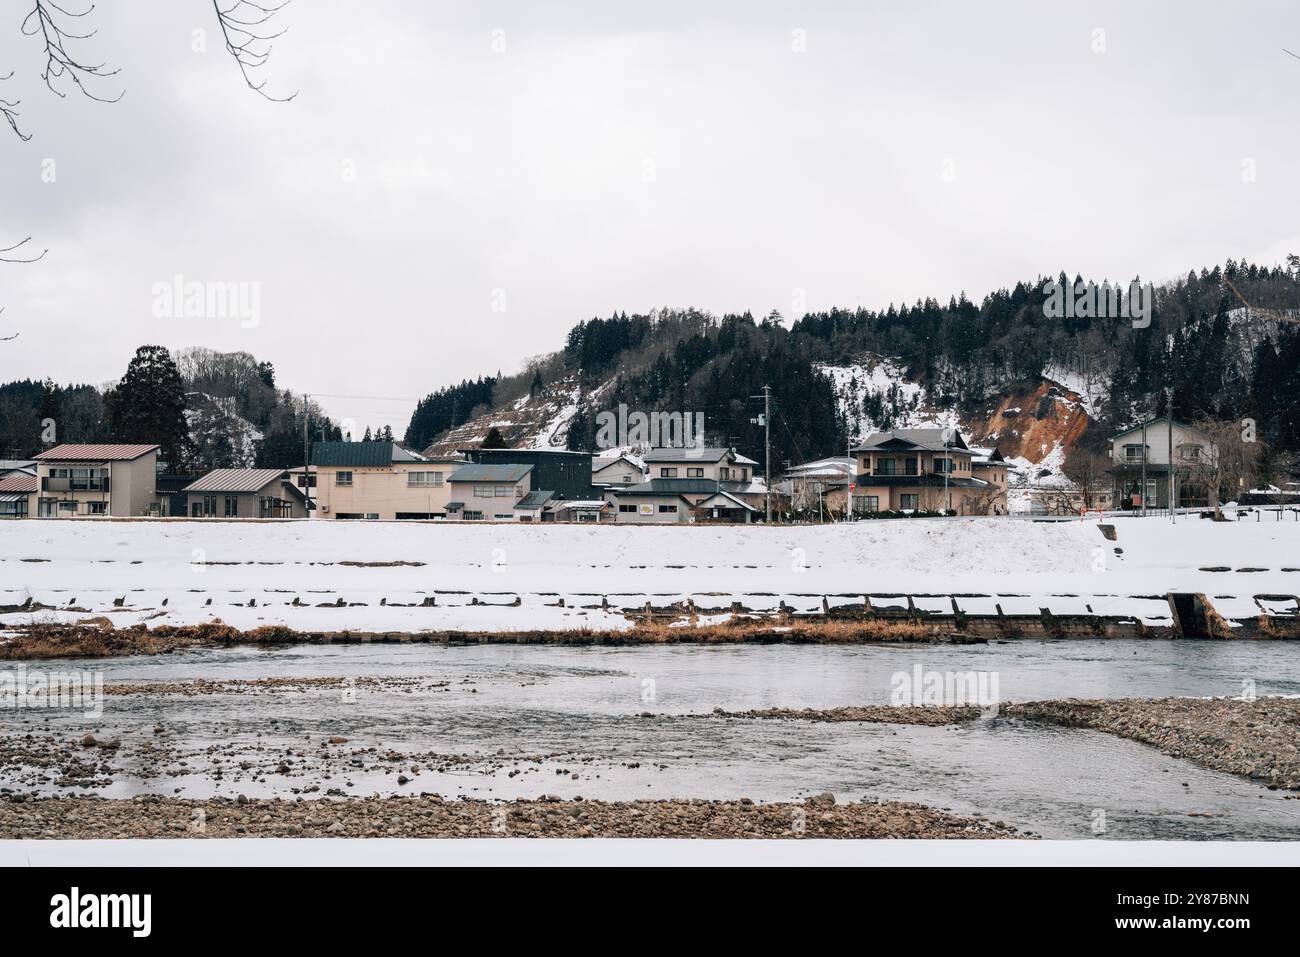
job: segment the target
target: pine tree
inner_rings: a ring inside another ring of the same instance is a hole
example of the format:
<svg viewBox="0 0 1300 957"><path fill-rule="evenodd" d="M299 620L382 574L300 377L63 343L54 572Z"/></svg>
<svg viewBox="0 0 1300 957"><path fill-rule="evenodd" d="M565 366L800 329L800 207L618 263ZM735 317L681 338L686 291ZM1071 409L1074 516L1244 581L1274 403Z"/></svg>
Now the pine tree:
<svg viewBox="0 0 1300 957"><path fill-rule="evenodd" d="M168 350L162 346L146 345L138 348L119 384L104 397L109 433L116 442L158 444L161 449L160 458L174 470L181 470L187 465L190 453L190 440L185 412L186 404L181 376Z"/></svg>
<svg viewBox="0 0 1300 957"><path fill-rule="evenodd" d="M481 444L481 448L486 449L504 449L508 447L502 435L497 427L492 427L487 434Z"/></svg>

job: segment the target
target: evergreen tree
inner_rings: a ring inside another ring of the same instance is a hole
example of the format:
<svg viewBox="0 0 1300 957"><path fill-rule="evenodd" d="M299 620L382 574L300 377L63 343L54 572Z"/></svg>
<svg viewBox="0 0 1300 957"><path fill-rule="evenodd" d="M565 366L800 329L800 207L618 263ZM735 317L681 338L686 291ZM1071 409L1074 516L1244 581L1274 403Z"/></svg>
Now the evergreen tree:
<svg viewBox="0 0 1300 957"><path fill-rule="evenodd" d="M182 470L188 462L190 446L184 389L179 371L168 350L160 346L146 345L138 348L119 384L105 396L105 407L109 433L116 442L158 444L161 448L160 459L174 470Z"/></svg>
<svg viewBox="0 0 1300 957"><path fill-rule="evenodd" d="M503 449L508 447L502 435L497 427L492 427L487 434L481 444L481 448L486 449Z"/></svg>

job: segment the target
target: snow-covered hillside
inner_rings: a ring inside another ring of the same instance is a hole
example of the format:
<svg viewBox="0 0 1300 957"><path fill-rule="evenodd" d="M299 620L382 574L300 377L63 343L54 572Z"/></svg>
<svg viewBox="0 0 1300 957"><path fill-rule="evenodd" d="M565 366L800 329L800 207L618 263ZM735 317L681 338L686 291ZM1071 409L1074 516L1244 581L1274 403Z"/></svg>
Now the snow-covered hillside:
<svg viewBox="0 0 1300 957"><path fill-rule="evenodd" d="M859 359L843 365L822 364L815 367L831 379L839 409L849 423L851 435L858 441L872 432L898 428L953 427L967 431L953 411L932 407L922 386L907 379L900 364L894 359L869 354Z"/></svg>

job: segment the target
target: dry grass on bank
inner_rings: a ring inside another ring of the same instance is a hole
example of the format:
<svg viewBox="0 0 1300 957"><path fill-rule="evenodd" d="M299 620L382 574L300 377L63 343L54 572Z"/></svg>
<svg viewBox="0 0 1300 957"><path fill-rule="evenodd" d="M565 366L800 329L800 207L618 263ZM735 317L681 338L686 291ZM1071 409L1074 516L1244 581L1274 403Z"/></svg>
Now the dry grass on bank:
<svg viewBox="0 0 1300 957"><path fill-rule="evenodd" d="M0 660L105 657L166 654L193 648L311 643L386 642L421 642L463 644L530 644L585 645L793 643L824 644L943 641L922 624L866 619L860 621L738 618L728 622L697 625L662 622L638 623L629 630L581 630L506 632L435 632L407 633L305 632L282 626L265 626L245 631L218 621L198 625L114 628L106 618L94 618L78 624L40 624L12 626L10 635L0 642Z"/></svg>

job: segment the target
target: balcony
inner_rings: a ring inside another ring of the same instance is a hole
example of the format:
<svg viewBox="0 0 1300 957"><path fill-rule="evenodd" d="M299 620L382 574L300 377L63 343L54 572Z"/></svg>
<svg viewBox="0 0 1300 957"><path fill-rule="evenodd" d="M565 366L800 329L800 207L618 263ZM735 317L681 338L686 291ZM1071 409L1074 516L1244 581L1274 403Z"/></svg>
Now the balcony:
<svg viewBox="0 0 1300 957"><path fill-rule="evenodd" d="M46 476L41 478L41 492L101 492L106 493L110 491L110 478L86 479L54 478Z"/></svg>

